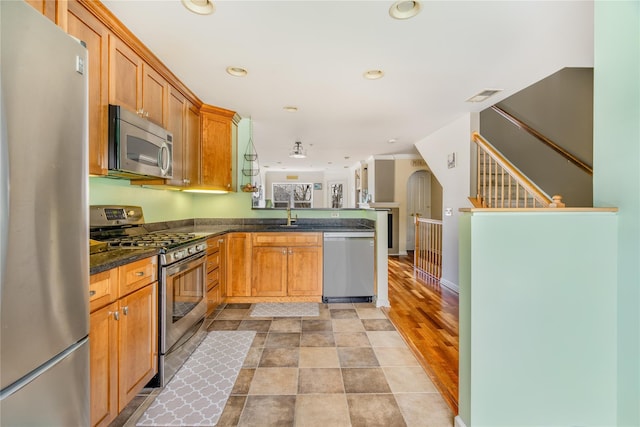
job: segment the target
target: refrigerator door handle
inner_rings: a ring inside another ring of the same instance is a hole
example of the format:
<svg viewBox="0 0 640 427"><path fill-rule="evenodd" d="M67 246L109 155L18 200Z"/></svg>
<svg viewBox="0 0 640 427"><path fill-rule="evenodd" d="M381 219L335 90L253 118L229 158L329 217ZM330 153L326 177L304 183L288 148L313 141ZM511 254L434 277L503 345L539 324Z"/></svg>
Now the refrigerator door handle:
<svg viewBox="0 0 640 427"><path fill-rule="evenodd" d="M0 88L0 288L4 282L3 277L5 269L8 239L9 221L9 216L10 212L9 207L9 158L8 141L7 122L5 116L4 98Z"/></svg>

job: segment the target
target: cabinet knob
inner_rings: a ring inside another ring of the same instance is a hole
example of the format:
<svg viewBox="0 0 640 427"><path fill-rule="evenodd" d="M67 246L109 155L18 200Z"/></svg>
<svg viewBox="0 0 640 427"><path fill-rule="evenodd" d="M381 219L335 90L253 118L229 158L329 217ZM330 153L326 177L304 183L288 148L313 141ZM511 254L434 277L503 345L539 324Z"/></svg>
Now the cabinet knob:
<svg viewBox="0 0 640 427"><path fill-rule="evenodd" d="M145 276L143 275L145 274L144 271L139 271L134 274L139 277Z"/></svg>
<svg viewBox="0 0 640 427"><path fill-rule="evenodd" d="M119 319L119 312L117 311L111 313L110 311L110 314L113 314L115 320L118 321Z"/></svg>
<svg viewBox="0 0 640 427"><path fill-rule="evenodd" d="M96 291L94 290L90 290L89 292L89 296L92 297L96 294Z"/></svg>
<svg viewBox="0 0 640 427"><path fill-rule="evenodd" d="M122 309L124 315L128 315L128 306L124 306Z"/></svg>
<svg viewBox="0 0 640 427"><path fill-rule="evenodd" d="M286 249L283 249L282 252L283 255L286 255L287 252Z"/></svg>

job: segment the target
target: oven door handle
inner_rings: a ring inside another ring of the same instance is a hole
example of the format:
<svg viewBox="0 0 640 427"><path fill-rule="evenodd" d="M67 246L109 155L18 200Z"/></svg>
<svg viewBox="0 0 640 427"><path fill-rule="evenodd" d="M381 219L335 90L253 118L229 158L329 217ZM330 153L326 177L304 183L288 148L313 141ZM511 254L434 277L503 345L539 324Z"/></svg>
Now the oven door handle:
<svg viewBox="0 0 640 427"><path fill-rule="evenodd" d="M168 276L172 276L187 270L191 269L199 264L205 264L205 252L193 258L188 258L184 260L179 261L175 264L171 266L167 267L166 271Z"/></svg>

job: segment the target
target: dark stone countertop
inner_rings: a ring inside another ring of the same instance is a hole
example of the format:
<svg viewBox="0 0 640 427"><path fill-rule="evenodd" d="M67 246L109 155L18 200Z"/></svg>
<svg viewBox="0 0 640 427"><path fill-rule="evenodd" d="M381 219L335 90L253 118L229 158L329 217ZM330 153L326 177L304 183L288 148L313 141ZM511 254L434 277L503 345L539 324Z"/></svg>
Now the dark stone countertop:
<svg viewBox="0 0 640 427"><path fill-rule="evenodd" d="M139 249L118 249L105 251L90 255L90 274L93 275L123 265L142 259L156 255L160 252L158 248L141 248Z"/></svg>
<svg viewBox="0 0 640 427"><path fill-rule="evenodd" d="M217 223L179 224L164 229L174 232L182 232L193 233L204 239L232 232L372 232L374 228L366 225L351 223L343 225L335 223L307 222L300 221L296 227L286 227L281 221L277 223L247 224L221 224ZM139 249L117 249L90 255L90 274L94 274L151 256L156 255L161 251L157 248L141 248Z"/></svg>

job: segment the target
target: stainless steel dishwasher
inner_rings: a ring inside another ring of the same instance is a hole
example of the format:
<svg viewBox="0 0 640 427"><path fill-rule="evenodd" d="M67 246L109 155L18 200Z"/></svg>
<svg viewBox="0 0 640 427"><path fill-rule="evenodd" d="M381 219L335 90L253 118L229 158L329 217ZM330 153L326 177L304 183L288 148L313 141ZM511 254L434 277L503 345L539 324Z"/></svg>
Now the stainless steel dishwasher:
<svg viewBox="0 0 640 427"><path fill-rule="evenodd" d="M323 269L323 302L372 302L374 293L374 232L324 232Z"/></svg>

